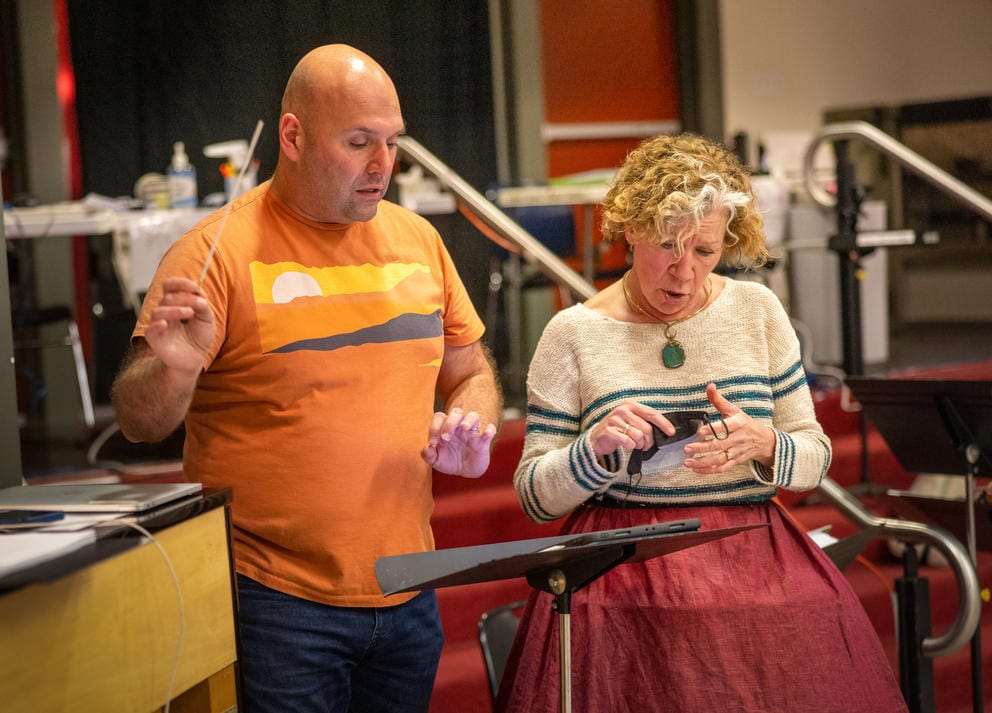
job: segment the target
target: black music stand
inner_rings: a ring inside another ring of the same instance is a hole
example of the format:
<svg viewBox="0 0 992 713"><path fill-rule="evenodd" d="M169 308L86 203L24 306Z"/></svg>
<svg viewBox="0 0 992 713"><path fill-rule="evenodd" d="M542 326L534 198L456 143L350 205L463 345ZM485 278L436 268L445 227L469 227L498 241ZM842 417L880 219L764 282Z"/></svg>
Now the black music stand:
<svg viewBox="0 0 992 713"><path fill-rule="evenodd" d="M906 471L962 475L966 478L965 508L967 544L973 565L977 565L975 476L992 476L992 381L962 381L850 377L845 381L862 406L865 414L874 424ZM980 627L972 635L971 654L974 711L983 711Z"/></svg>
<svg viewBox="0 0 992 713"><path fill-rule="evenodd" d="M758 524L710 530L617 537L587 544L573 544L581 536L574 534L382 557L375 562L375 573L384 596L396 593L524 577L532 587L554 595L553 609L559 616L560 688L560 712L569 713L571 708L570 608L572 594L620 564L643 561L766 525ZM612 531L582 534L605 534Z"/></svg>
<svg viewBox="0 0 992 713"><path fill-rule="evenodd" d="M839 570L844 571L860 554L868 543L876 537L879 527L868 527L827 545L822 548Z"/></svg>

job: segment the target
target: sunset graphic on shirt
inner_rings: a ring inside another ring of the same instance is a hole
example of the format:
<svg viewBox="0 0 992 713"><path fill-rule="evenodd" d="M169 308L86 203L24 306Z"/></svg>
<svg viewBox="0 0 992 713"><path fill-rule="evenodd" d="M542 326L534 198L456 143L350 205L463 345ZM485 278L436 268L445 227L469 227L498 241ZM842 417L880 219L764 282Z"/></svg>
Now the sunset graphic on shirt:
<svg viewBox="0 0 992 713"><path fill-rule="evenodd" d="M379 266L369 264L315 268L292 262L265 263L253 262L250 269L262 348L263 353L309 350L326 351L364 344L394 342L435 337L441 335L440 300L423 301L423 296L436 294L436 288L428 266L418 263L391 263Z"/></svg>

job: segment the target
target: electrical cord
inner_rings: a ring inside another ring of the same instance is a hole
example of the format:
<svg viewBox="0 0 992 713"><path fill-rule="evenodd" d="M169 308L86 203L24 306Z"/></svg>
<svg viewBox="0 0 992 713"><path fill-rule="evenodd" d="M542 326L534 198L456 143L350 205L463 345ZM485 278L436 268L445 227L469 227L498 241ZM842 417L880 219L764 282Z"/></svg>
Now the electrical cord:
<svg viewBox="0 0 992 713"><path fill-rule="evenodd" d="M170 673L162 713L169 713L185 635L185 615L183 599L179 580L168 554L157 538L143 526L126 518L121 518L101 523L97 526L115 526L123 524L137 531L150 541L156 547L169 571L176 594L178 609L179 628L175 654Z"/></svg>

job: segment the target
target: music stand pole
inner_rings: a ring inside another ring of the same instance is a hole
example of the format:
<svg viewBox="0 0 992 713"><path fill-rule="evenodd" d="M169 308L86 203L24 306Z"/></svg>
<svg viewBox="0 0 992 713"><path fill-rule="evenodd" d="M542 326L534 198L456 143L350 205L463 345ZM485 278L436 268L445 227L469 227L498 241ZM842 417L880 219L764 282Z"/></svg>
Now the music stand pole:
<svg viewBox="0 0 992 713"><path fill-rule="evenodd" d="M981 457L981 450L976 438L957 408L952 398L945 395L940 398L945 417L949 421L948 425L956 445L967 465L965 476L966 529L968 554L977 573L977 541L975 519L975 491L974 480L979 468L978 464ZM981 627L977 626L971 639L970 646L973 703L974 713L982 713L984 706L982 675Z"/></svg>
<svg viewBox="0 0 992 713"><path fill-rule="evenodd" d="M552 609L558 614L559 666L559 713L571 713L572 708L571 645L570 619L572 594L635 555L637 551L636 543L615 545L576 559L563 561L553 568L529 572L526 577L529 586L554 595Z"/></svg>
<svg viewBox="0 0 992 713"><path fill-rule="evenodd" d="M849 142L845 140L834 141L836 165L837 201L836 205L837 221L837 233L828 239L828 248L837 253L839 260L839 278L843 359L842 368L847 376L857 376L863 374L864 364L862 345L863 338L861 312L861 284L863 268L861 257L872 251L859 247L857 227L862 198L855 180L854 167L849 157Z"/></svg>
<svg viewBox="0 0 992 713"><path fill-rule="evenodd" d="M966 448L966 453L970 467L969 472L966 476L966 501L968 545L969 553L977 573L977 543L975 521L975 494L974 479L978 461L979 449L973 444L969 444ZM981 713L984 709L983 685L982 677L981 628L979 625L972 636L970 645L973 697L973 706L975 713Z"/></svg>
<svg viewBox="0 0 992 713"><path fill-rule="evenodd" d="M973 562L977 564L977 541L975 515L973 506L976 501L974 481L980 454L980 450L975 444L970 444L965 447L965 457L970 469L966 477L966 499L969 505L967 512L967 538L968 550Z"/></svg>
<svg viewBox="0 0 992 713"><path fill-rule="evenodd" d="M572 708L571 697L572 686L571 681L571 660L570 617L571 593L567 588L567 579L562 571L555 569L550 572L548 578L548 587L555 596L553 607L558 612L559 630L559 652L560 670L559 674L560 708L561 713L570 713Z"/></svg>

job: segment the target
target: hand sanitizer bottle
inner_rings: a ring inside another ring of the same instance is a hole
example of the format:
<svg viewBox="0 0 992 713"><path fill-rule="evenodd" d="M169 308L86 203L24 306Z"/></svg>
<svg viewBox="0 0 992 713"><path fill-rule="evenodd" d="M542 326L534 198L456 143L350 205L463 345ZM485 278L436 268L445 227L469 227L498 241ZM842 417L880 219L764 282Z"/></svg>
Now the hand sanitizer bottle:
<svg viewBox="0 0 992 713"><path fill-rule="evenodd" d="M174 150L171 163L168 169L168 178L172 208L194 208L198 205L197 196L196 168L191 164L186 153L184 141L176 141L174 145Z"/></svg>

